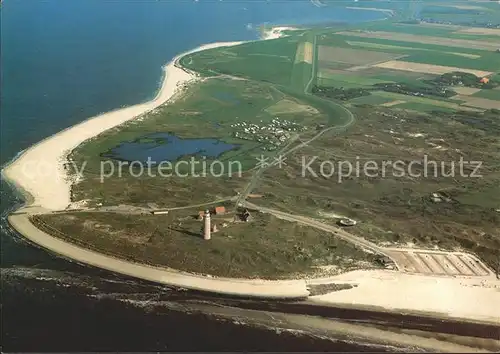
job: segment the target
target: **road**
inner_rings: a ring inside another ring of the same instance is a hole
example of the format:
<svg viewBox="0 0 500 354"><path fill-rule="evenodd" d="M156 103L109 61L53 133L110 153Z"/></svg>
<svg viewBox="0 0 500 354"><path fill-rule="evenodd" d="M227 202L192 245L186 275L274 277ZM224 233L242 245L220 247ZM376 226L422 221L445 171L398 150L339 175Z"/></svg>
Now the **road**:
<svg viewBox="0 0 500 354"><path fill-rule="evenodd" d="M284 148L274 155L273 161L268 164L263 165L254 172L251 179L236 201L235 208L241 205L243 202L251 192L260 177L265 170L279 164L283 161L283 158L295 151L309 144L324 134L331 131L342 131L349 127L354 122L355 118L352 112L342 105L329 101L331 104L335 104L342 108L348 117L348 121L342 125L329 127L324 129L307 141L303 141L298 145L289 149L288 148L295 140L300 139L298 135L293 137ZM309 88L315 78L317 47L317 37L315 34L313 41L313 47L312 70L311 78L304 89L304 94L309 95Z"/></svg>

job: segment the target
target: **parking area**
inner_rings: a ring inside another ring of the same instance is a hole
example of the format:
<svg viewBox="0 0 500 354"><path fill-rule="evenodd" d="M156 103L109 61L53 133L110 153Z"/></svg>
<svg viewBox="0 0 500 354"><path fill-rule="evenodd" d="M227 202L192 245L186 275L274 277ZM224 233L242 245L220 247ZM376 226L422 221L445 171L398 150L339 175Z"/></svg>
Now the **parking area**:
<svg viewBox="0 0 500 354"><path fill-rule="evenodd" d="M441 275L458 276L490 276L494 274L483 262L474 256L466 253L458 252L448 252L424 250L412 249L389 249L388 252L397 263L401 271L413 273Z"/></svg>

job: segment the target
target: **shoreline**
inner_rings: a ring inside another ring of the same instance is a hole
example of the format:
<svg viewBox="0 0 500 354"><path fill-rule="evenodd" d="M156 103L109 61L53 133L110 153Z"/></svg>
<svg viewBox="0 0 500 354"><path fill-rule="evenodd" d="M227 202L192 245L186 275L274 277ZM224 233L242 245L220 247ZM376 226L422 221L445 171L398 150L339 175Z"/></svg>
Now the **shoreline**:
<svg viewBox="0 0 500 354"><path fill-rule="evenodd" d="M155 109L173 99L181 90L182 86L198 80L197 76L176 66L178 60L187 54L218 47L239 45L244 42L217 42L203 45L177 55L167 64L162 68L164 75L163 81L154 98L146 102L120 108L91 117L75 125L66 128L51 136L45 138L21 152L2 168L1 174L4 180L15 187L27 200L26 206L38 206L50 210L60 210L68 208L71 204L71 186L74 182L68 180L64 165L70 152L82 143L91 139L106 131L139 117ZM50 173L39 173L35 176L28 172L34 165L37 170Z"/></svg>
<svg viewBox="0 0 500 354"><path fill-rule="evenodd" d="M389 311L407 312L411 311L428 310L447 318L465 317L481 321L489 321L493 318L491 309L484 310L481 304L493 300L491 292L500 289L500 282L494 282L489 289L479 288L477 284L491 280L484 278L443 279L443 283L451 283L450 287L438 288L439 291L454 292L463 288L476 289L462 300L464 304L455 312L443 302L444 308L438 308L422 301L410 302L407 297L412 297L412 287L421 287L423 279L428 282L429 277L386 271L354 271L329 278L312 280L300 279L274 281L270 280L222 278L192 274L178 270L149 266L116 258L69 243L36 228L29 219L29 215L53 210L64 209L72 204L70 196L72 182L67 178L63 166L72 150L82 143L110 129L137 118L171 100L182 90L182 86L199 80L196 74L182 67L178 61L187 54L216 47L238 45L247 42L218 42L204 45L177 55L163 69L164 75L162 83L154 98L147 102L121 108L92 117L44 139L16 155L2 170L2 178L24 197L26 203L8 216L8 223L23 237L37 245L65 258L114 272L176 287L235 296L277 299L306 299L319 303L342 304L355 308L361 306L379 306ZM358 288L311 297L307 285L334 282L359 284ZM55 174L41 179L26 179L26 164L31 161L48 163L56 167ZM293 27L274 27L262 34L264 40L280 38L285 30L293 30ZM437 289L426 283L425 291L420 294L422 298L432 298ZM399 307L390 301L391 295L403 285L402 291L397 292L400 297ZM467 301L477 296L476 306L466 306ZM439 278L431 277L431 282L440 283Z"/></svg>

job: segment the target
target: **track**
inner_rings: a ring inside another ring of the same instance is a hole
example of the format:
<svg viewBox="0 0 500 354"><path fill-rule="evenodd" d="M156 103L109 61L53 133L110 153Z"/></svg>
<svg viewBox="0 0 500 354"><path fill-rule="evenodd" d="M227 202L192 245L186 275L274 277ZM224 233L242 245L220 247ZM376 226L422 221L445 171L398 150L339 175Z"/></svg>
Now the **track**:
<svg viewBox="0 0 500 354"><path fill-rule="evenodd" d="M331 225L325 224L321 222L307 217L285 213L280 211L260 206L245 201L241 204L246 207L266 213L268 213L285 220L299 223L332 233L336 236L362 248L368 249L378 254L381 254L393 259L399 269L396 261L393 256L382 247L380 247L373 243L364 239L353 235L340 228Z"/></svg>
<svg viewBox="0 0 500 354"><path fill-rule="evenodd" d="M331 131L342 131L349 127L355 120L355 118L352 112L342 105L329 101L330 103L335 104L342 108L348 117L348 121L344 124L340 126L335 126L324 129L307 141L303 141L298 145L287 150L288 147L299 137L295 136L289 143L274 156L282 158L299 149L309 144L324 134ZM280 163L279 159L264 166L262 166L257 170L254 173L251 180L240 195L236 202L236 207L242 204L242 203L251 192L260 177L265 170ZM313 40L312 63L312 75L304 90L304 94L308 94L309 89L315 77L316 63L316 58L317 36L315 35Z"/></svg>

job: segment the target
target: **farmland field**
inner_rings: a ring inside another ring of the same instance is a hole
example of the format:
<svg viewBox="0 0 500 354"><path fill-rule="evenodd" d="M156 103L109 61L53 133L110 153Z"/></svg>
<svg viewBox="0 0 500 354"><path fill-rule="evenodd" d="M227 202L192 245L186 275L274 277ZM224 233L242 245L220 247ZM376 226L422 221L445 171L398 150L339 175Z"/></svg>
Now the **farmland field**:
<svg viewBox="0 0 500 354"><path fill-rule="evenodd" d="M491 72L478 70L460 68L456 67L436 65L415 63L414 62L400 61L395 60L381 63L374 65L375 67L415 72L420 73L428 73L441 75L442 74L452 72L458 72L456 71L471 73L477 76L483 77L491 74Z"/></svg>
<svg viewBox="0 0 500 354"><path fill-rule="evenodd" d="M361 65L379 62L389 60L398 56L390 53L386 53L366 50L343 48L324 46L319 46L319 56L318 58L321 63L337 62L354 65Z"/></svg>
<svg viewBox="0 0 500 354"><path fill-rule="evenodd" d="M495 100L498 102L500 102L500 90L481 90L471 95L474 97L484 98L486 99Z"/></svg>
<svg viewBox="0 0 500 354"><path fill-rule="evenodd" d="M439 111L452 112L456 109L443 106L436 105L420 102L405 102L407 103L403 103L392 106L390 107L393 107L401 109L412 110L418 112L432 112Z"/></svg>
<svg viewBox="0 0 500 354"><path fill-rule="evenodd" d="M365 38L375 38L398 41L440 45L454 47L463 47L472 49L489 50L494 50L498 49L498 44L493 42L460 39L441 37L416 35L401 33L380 31L376 32L363 32L350 31L346 32L339 32L340 34Z"/></svg>
<svg viewBox="0 0 500 354"><path fill-rule="evenodd" d="M482 97L470 96L460 96L456 98L458 98L466 102L463 104L465 105L478 108L491 109L500 109L500 102L499 100L483 98Z"/></svg>
<svg viewBox="0 0 500 354"><path fill-rule="evenodd" d="M379 91L371 93L374 95L381 97L388 98L392 100L398 100L415 103L419 103L424 104L428 106L433 106L446 108L453 109L461 109L459 104L442 100L437 100L421 97L409 96L396 93ZM399 105L394 106L399 108Z"/></svg>

